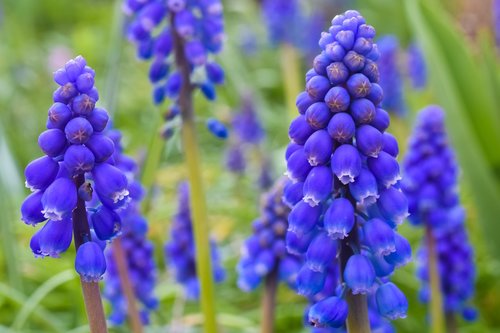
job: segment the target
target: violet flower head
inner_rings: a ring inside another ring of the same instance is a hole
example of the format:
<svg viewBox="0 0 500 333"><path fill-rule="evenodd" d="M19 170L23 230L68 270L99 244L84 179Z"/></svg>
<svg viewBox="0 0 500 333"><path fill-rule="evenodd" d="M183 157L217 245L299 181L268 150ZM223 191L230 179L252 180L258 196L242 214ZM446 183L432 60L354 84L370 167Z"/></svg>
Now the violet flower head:
<svg viewBox="0 0 500 333"><path fill-rule="evenodd" d="M445 311L454 314L463 314L464 318L468 319L472 309L468 304L474 292L475 269L472 249L468 240L465 224L465 212L459 201L458 188L458 166L456 161L446 133L444 113L439 106L430 106L420 111L417 119L417 123L409 143L409 148L403 164L405 176L402 188L407 195L411 214L410 221L416 225L422 225L429 229L436 244L436 252L441 281L441 288L444 298ZM422 282L421 299L425 302L429 302L428 249L428 241L424 239L418 253L418 275Z"/></svg>
<svg viewBox="0 0 500 333"><path fill-rule="evenodd" d="M196 271L196 262L194 238L192 226L191 211L189 203L189 185L185 182L181 182L178 188L178 209L176 215L174 216L170 232L171 240L164 246L165 254L168 260L176 281L184 286L186 298L191 300L198 299L199 295L199 283ZM221 259L215 241L211 240L210 245L214 280L218 283L223 281L225 277L225 272L222 266Z"/></svg>
<svg viewBox="0 0 500 333"><path fill-rule="evenodd" d="M376 32L357 11L350 10L334 18L328 31L322 33L319 43L322 51L314 60L313 68L306 75L305 91L297 97L298 117L290 124L289 135L291 142L286 150L287 174L294 184L285 188L284 196L293 206L288 218L287 246L289 251L305 255L305 262L298 276L299 293L311 298L320 293L329 279L331 264L338 255L342 260L339 274L343 277L343 285L346 289L341 298L348 293L376 295L383 307L378 307L379 314L390 320L406 317L407 302L398 288L397 297L390 297L389 293L377 292L388 284L388 278L396 267L406 264L411 259L411 249L408 242L398 234L396 229L408 215L408 204L405 196L399 188L398 144L394 137L386 131L390 121L388 114L382 107L383 91L379 84L379 73L377 63L380 55L377 46L372 42ZM340 315L343 308L342 302L336 302ZM334 289L339 285L336 280Z"/></svg>
<svg viewBox="0 0 500 333"><path fill-rule="evenodd" d="M192 71L203 72L203 80L194 84L200 87L204 84L212 85L222 83L224 79L224 72L218 64L209 60L209 55L218 53L222 48L224 33L223 12L221 0L162 1L150 0L143 1L131 0L123 0L123 11L131 18L128 27L128 39L136 45L138 58L145 60L152 60L149 76L154 88L153 99L158 105L166 98L176 99L182 82L179 73L170 57L173 53L175 34L179 35L183 42L185 55L191 67Z"/></svg>
<svg viewBox="0 0 500 333"><path fill-rule="evenodd" d="M407 50L407 68L409 77L413 88L419 90L425 88L427 81L427 67L425 59L422 50L418 44L414 42L410 44Z"/></svg>
<svg viewBox="0 0 500 333"><path fill-rule="evenodd" d="M155 104L162 104L166 98L173 102L173 108L177 107L179 94L184 83L178 63L175 59L181 56L187 61L190 71L190 82L193 89L197 89L209 100L214 100L216 96L215 86L224 83L224 71L220 65L212 60L212 56L220 52L222 48L224 37L223 7L221 0L123 0L123 10L130 18L127 30L128 39L136 46L138 59L151 60L149 78L153 86L153 100ZM177 43L182 43L183 54L174 54ZM171 121L176 115L166 120Z"/></svg>
<svg viewBox="0 0 500 333"><path fill-rule="evenodd" d="M404 116L407 112L407 107L405 103L402 74L398 66L399 66L401 62L399 42L396 36L388 35L379 39L377 43L380 56L378 64L380 75L380 85L384 92L384 99L381 105L389 112L399 116Z"/></svg>
<svg viewBox="0 0 500 333"><path fill-rule="evenodd" d="M50 256L57 257L67 250L71 242L73 212L79 200L86 201L91 231L95 235L87 234L79 235L85 243L77 250L75 268L85 281L99 281L106 267L102 249L90 242L109 241L119 234L121 227L121 220L116 211L125 207L129 200L129 185L126 176L115 164L113 157L115 149L113 142L104 131L109 118L105 110L95 106L100 97L94 85L95 72L80 55L66 63L64 67L54 72L54 80L60 86L53 94L54 104L48 109L47 128L39 137L38 144L45 155L29 163L25 170L26 185L33 193L26 198L21 207L22 220L27 224L35 226L49 220L33 237L31 245L34 254L38 257ZM84 179L84 183L77 188L77 179Z"/></svg>
<svg viewBox="0 0 500 333"><path fill-rule="evenodd" d="M285 178L280 178L269 191L263 194L261 200L262 204L260 216L252 222L253 233L250 237L246 239L242 247L240 260L237 267L238 275L238 284L239 288L247 292L255 289L269 275L274 274L280 281L285 282L293 289L295 285L295 280L302 261L299 256L289 253L286 248L285 241L286 231L288 227L287 219L290 209L283 201L283 189L291 183Z"/></svg>
<svg viewBox="0 0 500 333"><path fill-rule="evenodd" d="M299 0L263 0L262 5L263 17L266 24L271 43L275 45L285 43L294 45L298 42L297 37L299 33L298 25L294 24L290 24L290 22L296 22L301 18Z"/></svg>
<svg viewBox="0 0 500 333"><path fill-rule="evenodd" d="M135 161L123 153L123 148L121 144L121 132L111 129L106 132L115 145L115 151L113 157L116 166L126 174L129 181L129 188L131 200L128 206L122 210L118 214L122 222L121 242L125 256L129 276L135 296L141 305L140 315L144 324L149 324L149 313L157 308L158 300L154 294L157 272L153 254L154 247L152 242L147 239L148 226L147 221L141 213L140 207L143 196L143 189L137 178L139 170ZM115 325L123 325L127 316L127 303L122 289L114 255L114 248L112 247L105 252L108 265L108 270L105 276L104 296L111 303L112 311L108 320Z"/></svg>

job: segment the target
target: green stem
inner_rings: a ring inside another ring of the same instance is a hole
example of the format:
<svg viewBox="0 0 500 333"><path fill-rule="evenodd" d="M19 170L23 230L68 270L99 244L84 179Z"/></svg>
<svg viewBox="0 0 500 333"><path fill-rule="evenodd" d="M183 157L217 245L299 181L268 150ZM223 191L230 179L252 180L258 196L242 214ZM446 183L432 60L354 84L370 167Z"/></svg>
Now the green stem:
<svg viewBox="0 0 500 333"><path fill-rule="evenodd" d="M81 278L80 278L84 300L88 320L90 328L90 333L108 333L107 328L98 282L86 282ZM73 223L74 242L76 250L84 243L86 239L91 239L90 231L85 203L82 199L78 198L77 206L72 215ZM75 178L75 184L77 189L84 183L85 179L83 175L80 175Z"/></svg>
<svg viewBox="0 0 500 333"><path fill-rule="evenodd" d="M132 333L143 333L143 328L142 323L139 312L137 307L135 293L129 277L129 271L128 267L125 253L122 245L121 238L117 238L112 242L113 255L115 260L116 266L118 273L120 282L120 286L122 290L126 300L127 306L127 311L130 323Z"/></svg>
<svg viewBox="0 0 500 333"><path fill-rule="evenodd" d="M181 112L182 123L181 132L182 141L190 189L190 205L192 213L193 228L195 241L196 259L196 269L200 285L200 298L201 306L204 317L204 333L214 333L218 331L217 326L215 309L213 279L211 264L209 233L207 222L207 213L206 200L202 181L200 156L194 120L194 113L192 99L193 86L190 81L190 75L191 69L184 53L184 42L174 29L174 47L176 64L182 76L182 85L178 102ZM174 19L174 15L172 15L172 24Z"/></svg>
<svg viewBox="0 0 500 333"><path fill-rule="evenodd" d="M277 263L274 268L268 276L266 276L264 289L264 293L262 297L262 312L261 333L274 333L275 308L276 294L278 283L278 271L279 263Z"/></svg>
<svg viewBox="0 0 500 333"><path fill-rule="evenodd" d="M295 103L297 95L301 92L300 75L300 68L299 55L294 47L286 43L281 45L281 65L285 94L285 103L288 115L291 119L295 118L297 115Z"/></svg>
<svg viewBox="0 0 500 333"><path fill-rule="evenodd" d="M158 115L152 133L146 157L142 168L141 181L142 184L146 190L146 194L144 199L142 202L142 211L145 213L149 212L151 206L152 196L152 187L153 187L157 169L160 163L161 157L165 143L165 141L162 137L159 132L162 125L161 119Z"/></svg>
<svg viewBox="0 0 500 333"><path fill-rule="evenodd" d="M456 317L454 313L452 312L447 312L445 317L446 319L446 325L447 333L457 333L459 332L458 329Z"/></svg>
<svg viewBox="0 0 500 333"><path fill-rule="evenodd" d="M428 249L428 269L430 288L430 313L431 333L441 333L445 332L445 324L443 308L443 303L441 287L441 282L439 274L437 253L435 240L430 227L426 227L426 238Z"/></svg>

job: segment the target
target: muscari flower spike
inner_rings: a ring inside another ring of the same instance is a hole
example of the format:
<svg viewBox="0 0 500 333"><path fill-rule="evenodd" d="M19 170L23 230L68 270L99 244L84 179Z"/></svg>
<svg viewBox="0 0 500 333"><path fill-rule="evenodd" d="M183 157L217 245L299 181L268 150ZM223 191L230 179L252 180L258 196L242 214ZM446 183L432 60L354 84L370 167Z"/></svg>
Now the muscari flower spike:
<svg viewBox="0 0 500 333"><path fill-rule="evenodd" d="M392 35L382 36L377 42L378 48L380 55L378 63L380 77L380 85L384 92L384 97L382 105L389 112L399 116L404 116L407 112L407 107L405 103L403 88L403 82L401 72L399 68L400 58L400 54L399 43L397 37Z"/></svg>
<svg viewBox="0 0 500 333"><path fill-rule="evenodd" d="M199 283L196 271L196 264L195 247L192 226L191 212L189 202L189 187L187 182L181 182L178 188L178 209L173 221L170 233L171 235L171 240L165 244L165 254L168 259L176 281L184 286L186 298L191 300L198 299L199 295ZM215 282L219 283L223 281L225 277L225 272L222 266L221 259L215 241L211 240L210 248L213 266L213 275Z"/></svg>
<svg viewBox="0 0 500 333"><path fill-rule="evenodd" d="M247 292L255 289L268 275L275 273L280 281L286 282L293 289L295 285L295 280L302 261L301 257L288 252L287 253L285 241L286 232L288 225L287 219L290 209L283 199L283 189L292 184L289 180L281 177L269 191L263 194L262 201L261 215L252 222L253 234L245 240L241 250L241 257L237 267L238 275L238 284L239 288Z"/></svg>
<svg viewBox="0 0 500 333"><path fill-rule="evenodd" d="M54 72L54 80L60 86L53 94L53 105L48 109L47 128L39 137L38 144L45 155L29 163L25 170L26 185L33 193L26 198L21 207L22 220L27 224L35 226L48 220L44 225L33 237L30 244L35 257L58 257L67 250L71 243L72 225L72 213L80 199L86 202L88 212L91 234L79 235L85 242L78 250L75 261L75 268L85 281L92 282L100 280L106 268L103 250L97 243L110 240L120 232L121 222L116 211L126 206L129 199L128 183L125 175L116 165L112 156L115 150L113 142L103 131L109 119L106 110L95 106L100 96L94 85L95 72L81 55L65 63L64 67ZM86 179L82 186L77 189L75 179L82 176Z"/></svg>
<svg viewBox="0 0 500 333"><path fill-rule="evenodd" d="M412 42L409 46L407 50L407 65L408 75L413 88L419 90L424 89L427 83L427 66L422 50L416 42Z"/></svg>
<svg viewBox="0 0 500 333"><path fill-rule="evenodd" d="M224 37L223 6L220 0L123 0L123 10L130 18L127 33L128 39L136 46L138 58L142 60L151 60L149 78L153 86L153 100L156 105L161 104L167 98L173 101L172 109L178 108L178 97L183 84L180 69L176 66L174 51L176 41L181 42L186 60L191 71L191 84L193 88L198 90L209 100L214 100L216 96L215 86L224 83L224 72L221 66L211 59L210 55L215 55L221 51ZM226 137L224 126L221 122L209 120L206 127L216 136L220 138ZM170 112L167 121L172 121L176 115Z"/></svg>
<svg viewBox="0 0 500 333"><path fill-rule="evenodd" d="M118 212L122 225L121 242L125 256L130 279L135 296L142 306L140 313L143 324L149 324L149 313L157 308L158 300L153 293L156 282L157 272L153 254L154 247L152 242L147 239L148 226L147 221L141 213L140 207L144 192L142 187L137 179L138 167L134 160L123 153L123 148L121 144L121 133L117 130L111 129L106 132L116 147L113 157L116 166L126 174L129 181L129 188L131 200L126 208ZM105 252L108 269L105 276L104 297L108 299L112 306L112 311L109 317L110 322L115 325L123 325L127 316L127 303L121 285L112 246Z"/></svg>
<svg viewBox="0 0 500 333"><path fill-rule="evenodd" d="M232 128L230 139L225 154L225 166L231 172L240 175L244 173L247 166L247 161L252 151L259 151L259 176L257 182L261 189L268 189L273 184L272 170L272 166L269 159L264 156L259 150L262 149L260 145L264 140L265 136L265 132L250 93L242 97L242 105L240 109L232 118L231 124Z"/></svg>
<svg viewBox="0 0 500 333"><path fill-rule="evenodd" d="M275 45L285 43L294 45L300 41L296 38L299 34L299 25L295 24L291 25L290 22L296 22L301 19L301 8L298 0L262 0L262 14L267 27L268 32L271 43Z"/></svg>
<svg viewBox="0 0 500 333"><path fill-rule="evenodd" d="M458 166L447 136L443 109L437 106L430 106L420 111L403 165L405 176L402 188L408 197L411 216L409 220L415 225L424 226L430 230L436 244L437 258L441 281L441 288L444 298L445 311L452 314L462 314L465 319L469 320L474 319L474 309L468 304L474 293L475 268L472 248L468 240L465 224L465 211L460 204L457 186L458 182ZM429 302L428 250L426 238L424 239L417 255L418 263L418 276L422 280L421 299L425 302Z"/></svg>
<svg viewBox="0 0 500 333"><path fill-rule="evenodd" d="M291 141L286 151L287 174L294 184L286 187L283 195L293 207L288 217L287 248L289 252L306 255L305 262L298 274L297 285L299 293L313 299L330 282L334 291L339 284L339 280L332 278L331 273L339 270L330 268L337 256L346 258L337 274L343 277L344 292L339 295L331 295L343 299L346 293L376 295L379 289L388 284L388 278L396 267L406 264L411 258L411 249L408 242L396 230L408 214L408 204L404 195L399 189L398 144L394 137L386 131L390 122L388 114L381 106L384 92L378 83L379 77L377 63L379 52L373 41L376 32L357 11L348 11L344 14L336 16L327 32L323 32L319 42L322 52L315 58L313 67L306 75L306 89L297 98L297 107L300 114L290 125L289 136ZM330 301L339 307L322 306L314 307L314 315L321 319L311 320L315 326L337 327L342 325L346 315L342 301ZM379 293L378 314L389 319L406 317L407 304L403 294L399 292L402 297L389 297L387 293ZM341 318L332 322L319 320L336 312Z"/></svg>

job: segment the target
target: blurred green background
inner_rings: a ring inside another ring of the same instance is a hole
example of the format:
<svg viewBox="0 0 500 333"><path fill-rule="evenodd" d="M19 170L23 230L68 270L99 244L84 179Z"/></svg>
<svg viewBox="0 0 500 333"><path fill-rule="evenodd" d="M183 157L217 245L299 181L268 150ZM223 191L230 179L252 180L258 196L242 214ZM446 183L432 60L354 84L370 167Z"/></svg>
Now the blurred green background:
<svg viewBox="0 0 500 333"><path fill-rule="evenodd" d="M141 161L148 157L148 149L158 132L166 106L156 108L151 101L151 87L147 78L148 64L136 61L134 47L123 38L121 1L99 0L0 0L0 212L0 332L88 332L77 274L73 270L74 250L70 250L59 259L34 259L29 249L29 240L34 230L20 222L19 206L27 192L23 185L23 169L29 161L41 155L36 143L45 126L46 114L55 85L50 74L72 57L81 54L97 72L96 85L101 95L100 104L113 114L115 127L122 130L127 153ZM403 153L415 112L427 104L439 103L448 111L448 126L463 168L462 198L468 213L467 225L475 252L477 267L476 295L474 301L480 312L478 321L471 323L460 322L460 332L500 332L500 222L500 153L499 62L494 42L490 0L367 0L349 1L307 0L309 7L320 1L329 17L349 8L358 9L377 30L379 36L388 33L398 35L403 49L413 40L418 40L423 47L431 74L429 87L423 91L413 91L405 80L405 95L410 111L407 119L394 119L391 130L398 136ZM219 320L225 332L258 332L260 310L259 292L246 294L237 289L235 268L242 240L251 232L250 222L258 216L259 192L254 182L257 169L255 163L241 179L230 174L223 166L224 142L214 138L204 129L204 119L212 114L229 123L232 111L238 108L242 94L251 92L267 133L265 149L273 159L275 177L284 172L283 150L288 141L285 100L279 50L269 45L257 2L249 0L226 0L225 5L227 42L218 59L226 71L227 83L218 89L218 100L209 104L196 95L196 107L211 228L220 245L228 279L216 289ZM153 315L148 332L201 332L198 304L184 301L181 287L174 282L166 267L162 246L168 237L168 227L176 206L175 187L185 174L178 135L164 145L154 184L155 189L148 215L150 223L150 237L155 243L159 273L157 293L162 305ZM416 300L419 284L414 274L415 265L411 264L397 271L393 279L404 291L410 302L409 318L394 322L398 332L426 332L426 308ZM282 285L279 292L277 310L277 332L302 332L304 300ZM400 232L410 240L415 250L423 232L405 224ZM255 53L249 54L242 47L244 36L250 36L256 45ZM304 56L299 68L301 77L312 64ZM127 328L112 328L111 332L127 332Z"/></svg>

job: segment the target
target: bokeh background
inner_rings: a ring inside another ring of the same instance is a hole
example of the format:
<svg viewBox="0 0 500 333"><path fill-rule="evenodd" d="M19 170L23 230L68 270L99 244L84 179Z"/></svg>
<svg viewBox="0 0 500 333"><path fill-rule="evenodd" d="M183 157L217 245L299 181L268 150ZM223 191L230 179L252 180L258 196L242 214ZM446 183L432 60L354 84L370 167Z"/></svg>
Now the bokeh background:
<svg viewBox="0 0 500 333"><path fill-rule="evenodd" d="M152 189L147 215L150 223L150 237L156 245L156 259L160 273L156 292L161 304L146 332L199 332L201 320L198 304L185 300L181 286L174 282L163 254L163 248L176 204L176 186L185 176L178 134L162 144L158 139L166 104L156 108L151 101L151 87L147 77L148 65L136 60L134 47L123 38L124 24L120 0L0 0L0 332L88 332L78 276L73 268L74 250L70 250L59 259L35 259L29 249L29 240L34 230L20 221L19 207L25 194L23 170L28 162L41 154L36 142L43 129L53 90L52 72L74 56L81 54L97 72L96 85L101 94L100 104L113 114L115 127L123 132L126 152L142 163L160 155L158 166L144 175ZM377 30L378 36L389 34L397 36L400 46L398 64L403 76L404 97L408 112L404 117L395 118L390 129L399 139L403 155L416 111L429 104L440 104L446 108L449 131L463 167L461 195L468 214L467 225L475 252L477 274L475 302L480 314L478 320L472 323L460 322L460 332L500 332L500 213L500 166L498 157L500 153L499 62L490 0L359 0L355 1L303 0L305 15L314 15L319 7L321 15L314 17L315 24L324 29L335 14L350 8L358 9ZM212 233L219 243L227 276L226 281L216 287L218 318L225 332L258 332L260 311L260 291L247 295L237 288L235 268L242 240L251 232L250 222L258 216L260 193L255 181L259 166L257 153L243 176L235 176L224 168L224 153L227 143L212 136L204 127L204 119L214 115L229 124L232 113L240 108L242 97L250 94L266 132L266 138L262 148L271 159L275 178L284 172L283 152L287 141L288 116L279 46L270 44L257 0L225 0L227 42L218 59L226 71L226 84L219 88L217 101L210 104L196 95L196 111L203 156L203 167ZM394 279L410 300L409 318L394 322L398 332L426 332L426 307L417 300L419 284L413 263L395 272ZM277 309L277 332L306 332L302 325L304 300L283 286L279 289ZM413 90L407 78L406 49L412 41L419 41L425 55L429 73L429 83L424 90ZM319 51L313 47L320 36L312 33L301 41L300 78L311 66L311 56ZM405 225L400 229L416 249L422 234L421 230ZM110 332L127 332L127 328L114 327Z"/></svg>

